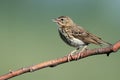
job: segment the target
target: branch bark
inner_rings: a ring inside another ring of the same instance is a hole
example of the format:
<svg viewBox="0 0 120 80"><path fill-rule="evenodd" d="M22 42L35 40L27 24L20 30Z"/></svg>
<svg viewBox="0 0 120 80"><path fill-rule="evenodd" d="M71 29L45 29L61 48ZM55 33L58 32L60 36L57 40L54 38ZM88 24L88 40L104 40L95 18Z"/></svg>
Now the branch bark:
<svg viewBox="0 0 120 80"><path fill-rule="evenodd" d="M107 54L107 55L113 52L115 52L119 50L120 48L120 41L117 42L113 45L107 47L94 49L84 51L84 52L79 53L69 56L69 61L68 60L68 56L64 56L64 57L52 60L51 60L44 62L31 66L23 68L13 71L8 72L8 73L1 76L0 75L0 80L6 80L19 75L26 73L35 71L41 69L48 67L54 67L60 64L62 64L70 61L75 61L76 59L79 60L86 57L96 55Z"/></svg>

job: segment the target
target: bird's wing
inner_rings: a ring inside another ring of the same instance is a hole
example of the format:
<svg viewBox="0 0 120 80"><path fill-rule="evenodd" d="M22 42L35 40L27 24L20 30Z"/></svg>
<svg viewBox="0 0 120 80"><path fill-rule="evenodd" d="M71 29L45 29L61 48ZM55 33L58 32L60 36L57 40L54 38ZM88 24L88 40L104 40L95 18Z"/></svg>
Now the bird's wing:
<svg viewBox="0 0 120 80"><path fill-rule="evenodd" d="M72 34L75 38L77 38L83 41L83 42L85 42L86 44L93 43L93 44L100 45L100 44L107 43L103 41L100 37L98 37L93 34L90 33L81 27L78 26L77 27L74 27L74 29L72 29L73 31L72 31ZM108 44L108 43L107 44Z"/></svg>

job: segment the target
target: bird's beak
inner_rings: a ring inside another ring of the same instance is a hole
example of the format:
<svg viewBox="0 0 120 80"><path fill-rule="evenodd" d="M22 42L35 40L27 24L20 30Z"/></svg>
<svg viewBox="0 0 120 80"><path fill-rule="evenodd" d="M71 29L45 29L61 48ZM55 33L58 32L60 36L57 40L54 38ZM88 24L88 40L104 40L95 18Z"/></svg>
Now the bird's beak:
<svg viewBox="0 0 120 80"><path fill-rule="evenodd" d="M51 20L54 22L57 23L60 21L56 18Z"/></svg>

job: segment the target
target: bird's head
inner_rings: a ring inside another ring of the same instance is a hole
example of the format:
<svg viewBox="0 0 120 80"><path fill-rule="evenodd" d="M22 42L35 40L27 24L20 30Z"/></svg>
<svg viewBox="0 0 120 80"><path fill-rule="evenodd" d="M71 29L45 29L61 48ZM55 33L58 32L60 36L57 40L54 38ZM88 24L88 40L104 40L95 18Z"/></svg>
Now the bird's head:
<svg viewBox="0 0 120 80"><path fill-rule="evenodd" d="M66 16L61 16L52 20L54 21L52 22L56 22L59 26L60 27L66 27L74 25L74 23L70 17Z"/></svg>

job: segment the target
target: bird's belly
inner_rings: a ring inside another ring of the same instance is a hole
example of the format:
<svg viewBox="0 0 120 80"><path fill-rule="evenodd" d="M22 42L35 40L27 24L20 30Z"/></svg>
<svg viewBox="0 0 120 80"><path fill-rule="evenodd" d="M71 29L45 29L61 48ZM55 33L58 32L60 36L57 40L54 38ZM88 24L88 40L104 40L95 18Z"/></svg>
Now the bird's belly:
<svg viewBox="0 0 120 80"><path fill-rule="evenodd" d="M71 42L71 46L76 47L84 46L85 44L83 41L75 38L74 38L70 40Z"/></svg>

